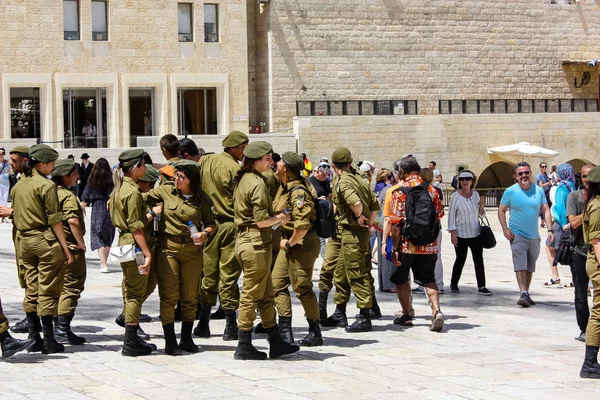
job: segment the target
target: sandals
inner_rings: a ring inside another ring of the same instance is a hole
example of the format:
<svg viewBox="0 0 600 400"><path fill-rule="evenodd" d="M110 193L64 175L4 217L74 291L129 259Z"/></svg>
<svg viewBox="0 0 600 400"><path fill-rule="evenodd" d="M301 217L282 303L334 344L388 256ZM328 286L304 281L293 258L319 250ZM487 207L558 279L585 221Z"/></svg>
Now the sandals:
<svg viewBox="0 0 600 400"><path fill-rule="evenodd" d="M571 283L564 285L564 288L574 288L574 286L573 282L569 282Z"/></svg>
<svg viewBox="0 0 600 400"><path fill-rule="evenodd" d="M549 281L544 283L544 286L548 286L547 287L551 286L560 285L561 283L560 279L557 279L555 280L551 278Z"/></svg>

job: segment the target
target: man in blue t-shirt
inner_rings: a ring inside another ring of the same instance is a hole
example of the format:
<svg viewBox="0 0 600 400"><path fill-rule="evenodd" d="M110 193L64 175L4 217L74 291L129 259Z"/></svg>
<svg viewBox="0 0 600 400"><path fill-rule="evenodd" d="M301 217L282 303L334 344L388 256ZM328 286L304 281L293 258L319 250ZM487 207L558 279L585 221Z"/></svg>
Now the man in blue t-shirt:
<svg viewBox="0 0 600 400"><path fill-rule="evenodd" d="M528 307L535 304L528 293L536 263L540 250L540 238L537 223L538 216L541 208L545 219L547 227L552 227L551 215L543 189L531 181L531 168L527 162L519 162L515 168L517 178L517 182L506 190L502 197L498 212L498 218L503 230L504 235L511 243L512 256L514 269L521 294L517 304L523 307ZM553 229L548 229L548 240L553 241ZM509 222L507 225L506 210L510 210Z"/></svg>

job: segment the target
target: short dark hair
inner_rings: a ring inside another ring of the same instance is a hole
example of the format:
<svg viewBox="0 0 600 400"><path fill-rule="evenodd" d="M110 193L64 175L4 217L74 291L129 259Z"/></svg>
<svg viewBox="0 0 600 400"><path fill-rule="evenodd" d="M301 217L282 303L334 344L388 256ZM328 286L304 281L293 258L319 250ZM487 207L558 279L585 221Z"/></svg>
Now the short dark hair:
<svg viewBox="0 0 600 400"><path fill-rule="evenodd" d="M518 168L523 167L527 167L531 170L530 164L524 161L520 161L522 162L518 162L515 167L515 172Z"/></svg>
<svg viewBox="0 0 600 400"><path fill-rule="evenodd" d="M332 164L338 169L344 169L350 166L351 164L352 163L346 162L347 163L337 162L333 162Z"/></svg>
<svg viewBox="0 0 600 400"><path fill-rule="evenodd" d="M437 166L436 162L434 161L430 161L430 164L433 164L433 166Z"/></svg>
<svg viewBox="0 0 600 400"><path fill-rule="evenodd" d="M162 148L168 153L173 156L177 156L179 153L179 142L176 136L172 134L165 134L160 140L160 147Z"/></svg>
<svg viewBox="0 0 600 400"><path fill-rule="evenodd" d="M543 165L546 165L547 167L547 163L543 162L542 161L539 165L540 169Z"/></svg>
<svg viewBox="0 0 600 400"><path fill-rule="evenodd" d="M419 172L421 171L421 168L418 162L415 157L411 156L407 156L407 157L402 158L400 162L400 168L404 173Z"/></svg>
<svg viewBox="0 0 600 400"><path fill-rule="evenodd" d="M199 155L199 151L197 146L193 140L188 138L184 138L180 140L179 141L179 151L180 157L184 158L183 157L185 153L189 154L191 156L195 156Z"/></svg>

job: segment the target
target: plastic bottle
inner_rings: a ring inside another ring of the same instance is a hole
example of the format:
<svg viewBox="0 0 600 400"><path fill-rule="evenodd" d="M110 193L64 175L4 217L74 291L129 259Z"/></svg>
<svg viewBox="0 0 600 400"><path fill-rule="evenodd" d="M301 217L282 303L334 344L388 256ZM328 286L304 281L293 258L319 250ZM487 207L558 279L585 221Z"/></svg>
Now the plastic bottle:
<svg viewBox="0 0 600 400"><path fill-rule="evenodd" d="M272 229L275 230L277 230L279 228L280 224L280 222L277 223L273 225L272 224ZM287 215L292 211L288 208L286 208L284 211L285 214Z"/></svg>
<svg viewBox="0 0 600 400"><path fill-rule="evenodd" d="M188 224L188 228L190 235L191 238L194 239L199 235L199 232L195 224L191 221L189 221Z"/></svg>
<svg viewBox="0 0 600 400"><path fill-rule="evenodd" d="M141 274L145 274L145 272L139 268L145 263L145 258L140 248L136 246L135 251L135 260L137 264L138 268L138 272Z"/></svg>

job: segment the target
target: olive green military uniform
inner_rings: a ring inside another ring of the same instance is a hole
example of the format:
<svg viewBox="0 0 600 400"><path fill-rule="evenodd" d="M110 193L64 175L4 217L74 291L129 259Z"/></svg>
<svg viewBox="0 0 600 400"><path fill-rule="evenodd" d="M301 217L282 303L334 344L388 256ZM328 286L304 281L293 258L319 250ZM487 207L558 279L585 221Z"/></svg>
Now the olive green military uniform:
<svg viewBox="0 0 600 400"><path fill-rule="evenodd" d="M19 242L20 238L16 227L13 222L12 239L14 244L17 269L18 275L18 279L20 286L24 289L26 288L25 277L25 271L24 266L22 260L20 256L20 246ZM28 157L29 148L25 146L18 146L10 150L10 154L16 154L22 157ZM12 207L14 208L15 203L13 198L12 203ZM24 176L20 175L19 179Z"/></svg>
<svg viewBox="0 0 600 400"><path fill-rule="evenodd" d="M235 253L244 273L243 284L238 315L238 327L240 331L250 331L256 318L256 309L259 309L263 326L267 329L275 326L275 309L273 303L273 290L270 267L272 260L272 231L271 227L259 229L256 223L270 218L273 214L273 203L265 183L265 179L260 173L252 172L244 174L236 188L234 196L234 221L238 229L235 248Z"/></svg>
<svg viewBox="0 0 600 400"><path fill-rule="evenodd" d="M279 188L281 185L279 179L275 173L270 169L262 174L266 179L265 183L270 194L272 199L275 199ZM279 244L282 237L282 233L280 228L272 230L272 240L273 244L272 248L273 252L271 270L273 270L278 255L280 251L280 247Z"/></svg>
<svg viewBox="0 0 600 400"><path fill-rule="evenodd" d="M275 304L279 315L285 317L292 317L292 310L289 289L290 283L304 309L306 317L309 322L317 321L319 317L318 303L313 291L312 278L314 264L319 254L320 248L320 242L317 234L312 225L316 218L316 211L314 207L314 202L303 181L299 180L294 180L279 188L274 203L275 212L290 210L290 220L287 224L280 227L282 237L289 240L293 233L294 229L308 230L303 239L286 251L279 251L272 274ZM273 246L279 247L279 242L274 242ZM291 191L299 185L307 189L299 188Z"/></svg>
<svg viewBox="0 0 600 400"><path fill-rule="evenodd" d="M26 291L23 307L25 313L36 313L40 316L51 316L56 308L58 300L63 288L65 260L61 246L50 226L62 221L56 187L51 181L34 169L31 176L20 179L11 192L11 196L14 200L14 222L19 232L21 253L21 257L25 270Z"/></svg>
<svg viewBox="0 0 600 400"><path fill-rule="evenodd" d="M373 284L373 279L371 274L370 251L369 239L370 235L369 229L359 226L350 206L358 201L362 202L363 210L362 214L369 218L371 211L377 211L380 207L374 195L358 175L344 170L333 189L337 196L334 200L340 215L339 223L340 231L341 252L335 274L336 292L334 300L336 304L347 303L350 299L350 290L354 292L358 308L363 309L371 308L372 304Z"/></svg>
<svg viewBox="0 0 600 400"><path fill-rule="evenodd" d="M339 237L339 233L336 226L336 233L335 235L327 240L324 259L321 268L318 285L321 292L329 293L333 287L334 283L334 274L338 260L341 248L341 243ZM339 175L335 175L332 180L332 187L336 186L339 179ZM339 220L339 215L336 207L335 219L336 217L336 225ZM336 194L332 192L332 201L336 203Z"/></svg>
<svg viewBox="0 0 600 400"><path fill-rule="evenodd" d="M1 301L1 298L0 300L0 335L7 331L8 331L9 327L8 321L6 317L3 312Z"/></svg>
<svg viewBox="0 0 600 400"><path fill-rule="evenodd" d="M203 275L200 291L200 302L206 305L215 306L218 294L220 295L222 308L228 310L237 310L239 303L239 295L238 280L241 274L241 268L235 254L235 245L237 230L234 220L233 202L234 180L236 174L240 167L237 161L227 151L220 154L205 155L199 161L201 188L211 199L217 227L216 231L204 246L204 258Z"/></svg>
<svg viewBox="0 0 600 400"><path fill-rule="evenodd" d="M588 253L586 265L586 272L592 283L593 287L593 305L591 311L591 316L588 323L585 337L587 346L600 346L600 264L598 263L594 248L590 245ZM583 230L585 243L591 244L591 240L600 239L600 196L589 200L587 204L583 217Z"/></svg>
<svg viewBox="0 0 600 400"><path fill-rule="evenodd" d="M75 248L77 242L71 230L68 220L74 218L78 218L81 229L82 235L85 235L85 225L83 212L75 194L70 190L63 186L58 186L58 196L59 206L62 211L63 229L67 243L73 255L73 262L65 267L64 280L64 286L59 299L58 308L58 315L69 315L74 314L79 299L84 288L86 277L86 266L85 253L81 250Z"/></svg>
<svg viewBox="0 0 600 400"><path fill-rule="evenodd" d="M122 180L122 185L119 191L113 191L110 197L110 202L109 211L112 223L119 231L118 246L136 244L132 233L138 230L145 230L146 222L146 214L147 207L140 192L137 184L130 178L126 176ZM125 263L121 263L124 277L125 295L124 299L125 305L125 320L128 325L138 325L141 312L141 307L145 298L148 280L148 275L140 274L136 261L130 261ZM147 244L150 238L146 236Z"/></svg>
<svg viewBox="0 0 600 400"><path fill-rule="evenodd" d="M175 157L173 158L172 158L167 161L167 165L174 166L179 162L184 160L184 159L179 157Z"/></svg>
<svg viewBox="0 0 600 400"><path fill-rule="evenodd" d="M202 249L194 244L188 229L188 222L192 221L199 231L202 231L202 226L206 227L215 224L208 197L202 192L188 199L184 198L171 181L147 193L147 201L150 206L163 202L163 211L159 225L156 253L156 270L160 300L160 318L163 325L174 322L175 316L175 305L181 300L181 320L191 322L195 319L197 308L198 290L202 273Z"/></svg>

